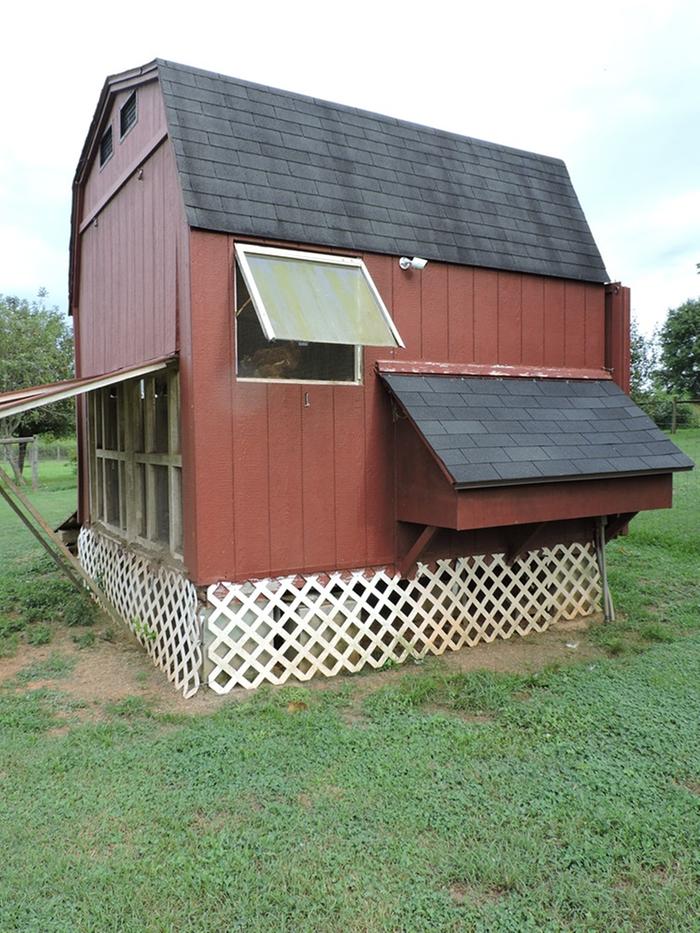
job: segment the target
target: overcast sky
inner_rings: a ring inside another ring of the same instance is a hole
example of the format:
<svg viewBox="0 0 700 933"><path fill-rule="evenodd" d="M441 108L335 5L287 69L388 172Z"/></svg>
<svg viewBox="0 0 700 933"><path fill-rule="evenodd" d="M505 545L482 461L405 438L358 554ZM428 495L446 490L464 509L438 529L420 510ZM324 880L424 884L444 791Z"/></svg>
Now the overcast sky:
<svg viewBox="0 0 700 933"><path fill-rule="evenodd" d="M304 2L222 3L43 3L6 6L0 76L3 128L0 149L0 292L32 297L42 284L49 289L50 301L66 309L71 183L75 167L105 76L160 57L565 159L611 278L632 286L632 307L646 332L662 321L668 308L700 294L700 278L694 270L700 251L700 4L691 0L616 2L493 2L367 3Z"/></svg>

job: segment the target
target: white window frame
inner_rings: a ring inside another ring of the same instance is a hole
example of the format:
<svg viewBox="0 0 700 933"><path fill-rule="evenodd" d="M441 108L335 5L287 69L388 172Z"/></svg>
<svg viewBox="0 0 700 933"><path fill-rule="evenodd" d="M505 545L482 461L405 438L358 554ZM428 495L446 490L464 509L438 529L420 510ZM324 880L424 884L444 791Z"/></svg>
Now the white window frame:
<svg viewBox="0 0 700 933"><path fill-rule="evenodd" d="M275 335L261 295L258 289L247 259L248 254L311 261L359 268L377 303L384 321L400 348L405 347L400 335L363 260L358 257L349 257L336 255L237 243L235 249L240 268L262 328L267 340L279 339Z"/></svg>

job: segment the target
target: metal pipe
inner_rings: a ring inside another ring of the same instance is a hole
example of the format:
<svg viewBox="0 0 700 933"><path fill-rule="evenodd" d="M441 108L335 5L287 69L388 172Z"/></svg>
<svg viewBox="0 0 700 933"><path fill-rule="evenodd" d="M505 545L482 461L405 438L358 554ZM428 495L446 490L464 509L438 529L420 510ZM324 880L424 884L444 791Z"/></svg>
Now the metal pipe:
<svg viewBox="0 0 700 933"><path fill-rule="evenodd" d="M595 545L600 574L603 600L604 622L609 623L615 621L615 614L612 596L609 589L607 575L607 571L605 551L605 526L607 523L607 516L599 516L596 521Z"/></svg>

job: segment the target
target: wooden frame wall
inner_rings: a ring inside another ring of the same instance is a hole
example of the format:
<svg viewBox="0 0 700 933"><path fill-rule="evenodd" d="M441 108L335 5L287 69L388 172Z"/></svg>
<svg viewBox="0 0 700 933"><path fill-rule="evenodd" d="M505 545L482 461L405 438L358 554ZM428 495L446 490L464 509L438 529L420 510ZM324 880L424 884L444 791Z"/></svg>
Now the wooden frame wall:
<svg viewBox="0 0 700 933"><path fill-rule="evenodd" d="M135 543L146 551L182 562L182 479L181 475L179 378L177 370L170 369L165 372L126 382L90 393L89 401L90 497L91 519L113 535L131 544ZM157 441L156 391L163 380L167 385L167 424L165 428L166 451ZM163 500L164 488L167 504L167 528L158 507L159 498Z"/></svg>

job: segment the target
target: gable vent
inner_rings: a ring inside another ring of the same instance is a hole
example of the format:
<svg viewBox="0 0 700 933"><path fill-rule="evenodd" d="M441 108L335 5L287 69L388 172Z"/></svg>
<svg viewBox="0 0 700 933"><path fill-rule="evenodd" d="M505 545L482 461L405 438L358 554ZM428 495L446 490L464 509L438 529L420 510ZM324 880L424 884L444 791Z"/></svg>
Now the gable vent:
<svg viewBox="0 0 700 933"><path fill-rule="evenodd" d="M113 146L112 129L111 126L105 131L100 141L99 150L99 156L100 168L106 163L113 153Z"/></svg>
<svg viewBox="0 0 700 933"><path fill-rule="evenodd" d="M136 93L134 90L120 110L120 136L124 137L128 131L135 123L137 118L136 97Z"/></svg>

